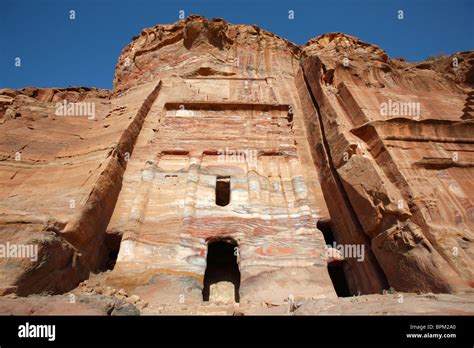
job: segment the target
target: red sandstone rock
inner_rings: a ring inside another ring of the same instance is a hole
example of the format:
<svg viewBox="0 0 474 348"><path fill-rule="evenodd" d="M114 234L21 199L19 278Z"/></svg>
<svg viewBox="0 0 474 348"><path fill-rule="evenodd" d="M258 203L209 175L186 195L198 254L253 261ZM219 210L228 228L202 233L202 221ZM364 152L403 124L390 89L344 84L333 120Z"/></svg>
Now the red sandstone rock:
<svg viewBox="0 0 474 348"><path fill-rule="evenodd" d="M473 194L473 51L417 64L389 58L382 49L341 33L331 33L315 38L302 48L255 26L235 25L191 15L187 20L146 29L123 50L116 67L113 91L83 88L0 90L0 244L38 245L38 259L0 258L0 291L4 294L63 293L72 289L93 272L113 268L91 292L124 297L156 314L158 307L201 306L206 284L213 281L233 282L242 303L281 303L312 299L336 301L336 293L328 273L327 262L342 262L351 294L380 293L391 286L399 291L452 293L469 290L474 285L473 262L474 207L471 198ZM231 247L236 264L210 275L209 245L219 241ZM325 259L325 241L320 229L332 229L337 245L363 246L363 259L341 254ZM195 312L206 313L208 306Z"/></svg>
<svg viewBox="0 0 474 348"><path fill-rule="evenodd" d="M327 34L311 41L304 49L304 76L318 107L319 128L325 141L317 154L329 169L323 177L322 187L333 222L341 212L347 221L335 225L336 240L347 243L359 237L366 240L390 285L400 291L418 291L451 292L474 285L472 237L474 224L472 203L469 197L472 195L473 133L470 111L466 112L473 86L468 75L473 66L472 52L462 52L463 68L448 67L442 62L430 63L443 69L422 69L414 64L391 60L381 49L361 42L355 38L340 34ZM366 266L348 263L347 271L353 291L360 288L369 280L355 274L366 271ZM412 114L383 113L384 103L419 103ZM318 147L322 137L316 133L312 142ZM336 185L341 195L331 195ZM369 268L376 270L376 263L371 260ZM448 74L458 76L454 80Z"/></svg>

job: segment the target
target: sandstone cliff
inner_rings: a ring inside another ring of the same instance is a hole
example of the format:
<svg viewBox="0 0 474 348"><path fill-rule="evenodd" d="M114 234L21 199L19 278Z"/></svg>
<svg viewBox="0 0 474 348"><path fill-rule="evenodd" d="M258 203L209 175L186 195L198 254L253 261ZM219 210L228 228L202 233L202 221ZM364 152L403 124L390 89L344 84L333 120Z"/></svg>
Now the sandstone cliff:
<svg viewBox="0 0 474 348"><path fill-rule="evenodd" d="M192 16L177 23L146 28L124 48L116 66L112 91L84 88L0 90L0 245L38 245L38 260L15 257L0 258L2 294L63 293L71 290L92 273L109 269L104 283L126 289L158 304L199 303L209 295L211 278L226 280L241 301L279 301L310 298L331 300L340 295L341 282L347 282L348 294L374 294L393 287L396 291L454 293L470 291L474 284L474 204L474 129L473 92L474 51L414 64L389 57L382 49L338 32L318 36L301 48L256 26L234 25L221 20ZM210 246L214 243L225 243L234 249L238 269L210 276ZM338 245L363 246L363 257L343 256L325 257L333 237ZM89 114L57 113L61 104L91 107Z"/></svg>
<svg viewBox="0 0 474 348"><path fill-rule="evenodd" d="M322 186L331 215L337 240L347 244L358 237L369 244L390 285L398 290L450 292L473 284L472 247L473 206L470 196L473 163L472 146L472 90L473 52L465 52L456 56L460 65L445 63L453 61L453 57L428 64L416 64L390 59L382 49L342 34L327 34L310 41L304 48L304 64L301 79L305 79L317 109L318 126L312 141L317 148L316 158L323 163L321 167L324 173ZM360 288L361 277L351 280L354 288Z"/></svg>

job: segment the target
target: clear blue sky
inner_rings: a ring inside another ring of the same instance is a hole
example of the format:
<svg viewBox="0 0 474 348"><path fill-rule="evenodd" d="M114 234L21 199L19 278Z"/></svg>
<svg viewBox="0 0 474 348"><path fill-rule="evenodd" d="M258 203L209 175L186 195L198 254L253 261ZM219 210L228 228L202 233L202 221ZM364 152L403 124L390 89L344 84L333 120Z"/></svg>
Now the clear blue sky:
<svg viewBox="0 0 474 348"><path fill-rule="evenodd" d="M393 57L404 57L410 61L419 61L431 55L442 52L447 54L474 49L474 0L232 0L27 0L2 0L0 6L0 87L21 88L28 86L45 87L86 86L111 89L114 69L122 48L144 28L161 23L171 23L178 20L179 10L184 10L186 14L198 14L208 17L220 17L235 24L256 24L297 44L304 44L309 39L327 32L339 31L356 36L364 41L379 45ZM76 20L70 20L68 12L72 9L76 11ZM396 12L400 9L404 11L404 20L398 20ZM288 10L295 11L295 20L288 20ZM21 57L21 68L15 67L15 57Z"/></svg>

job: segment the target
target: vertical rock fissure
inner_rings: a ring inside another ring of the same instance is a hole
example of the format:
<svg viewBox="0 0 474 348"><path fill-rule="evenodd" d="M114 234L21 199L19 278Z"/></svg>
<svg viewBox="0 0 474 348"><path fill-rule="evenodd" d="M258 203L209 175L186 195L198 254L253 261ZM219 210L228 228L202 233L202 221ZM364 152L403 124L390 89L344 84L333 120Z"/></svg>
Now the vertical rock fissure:
<svg viewBox="0 0 474 348"><path fill-rule="evenodd" d="M306 75L304 67L301 67L303 79L313 105L314 105L319 126L321 139L325 158L329 168L329 170L341 195L345 206L353 222L359 231L364 231L358 217L354 210L347 193L336 169L332 157L330 147L328 142L320 108L309 83ZM385 274L378 263L374 265L379 276L383 278L383 283L389 284ZM364 234L362 236L366 242L369 247L371 242L369 237Z"/></svg>
<svg viewBox="0 0 474 348"><path fill-rule="evenodd" d="M314 96L306 76L304 69L302 69L304 81L315 109L321 134L321 138L323 146L324 153L327 160L328 166L332 176L333 177L338 188L343 197L344 202L353 220L356 224L359 229L363 230L359 220L350 202L349 198L335 167L331 154L330 147L326 137L326 134L323 121L322 122L321 112L318 104ZM367 237L367 241L369 241Z"/></svg>

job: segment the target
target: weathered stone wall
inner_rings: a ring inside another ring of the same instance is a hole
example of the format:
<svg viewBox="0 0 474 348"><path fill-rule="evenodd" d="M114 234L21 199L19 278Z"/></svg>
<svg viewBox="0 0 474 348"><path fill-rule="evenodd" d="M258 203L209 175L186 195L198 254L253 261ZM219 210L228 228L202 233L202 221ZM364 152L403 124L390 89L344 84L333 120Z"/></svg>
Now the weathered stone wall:
<svg viewBox="0 0 474 348"><path fill-rule="evenodd" d="M473 208L471 199L473 166L473 116L469 102L473 84L461 76L472 68L472 52L459 54L463 67L448 65L442 70L391 59L378 47L362 43L355 38L340 34L329 34L310 41L304 49L304 74L319 109L318 115L327 145L327 155L331 156L332 173L323 179L323 193L334 187L333 181L339 181L347 204L342 204L340 197L334 204L328 194L326 200L333 221L355 214L359 226L355 229L350 223L335 225L336 239L344 243L357 238L368 240L372 251L392 287L400 291L450 292L466 288L473 285ZM359 289L356 279L351 286L353 291ZM348 268L349 278L356 275ZM321 141L313 135L315 144ZM354 264L356 269L362 265Z"/></svg>
<svg viewBox="0 0 474 348"><path fill-rule="evenodd" d="M289 298L335 296L323 256L325 239L316 228L317 218L328 216L309 149L294 77L298 68L298 48L277 37L255 27L231 25L195 18L171 27L157 27L148 32L148 37L158 37L153 42L146 41L143 35L124 50L119 62L136 62L122 71L117 71L115 88L119 90L130 82L137 83L145 74L138 75L137 69L147 66L147 79L162 79L163 88L144 125L135 151L124 179L125 183L109 228L124 233L117 264L110 278L111 283L125 283L136 292L149 291L152 286L163 293L163 302L176 303L183 294L187 301L202 301L202 287L206 264L207 242L218 237L229 237L237 242L241 277L240 294L242 300L283 300ZM231 198L229 205L221 207L215 203L216 180L217 176L230 176ZM249 154L246 159L231 152Z"/></svg>
<svg viewBox="0 0 474 348"><path fill-rule="evenodd" d="M187 20L146 29L123 50L115 70L113 91L104 91L87 88L0 90L0 244L38 244L39 259L0 258L1 292L24 295L46 291L60 293L70 290L91 273L115 265L106 282L144 297L154 293L161 303L201 302L208 243L221 239L237 245L241 301L282 301L286 299L336 297L328 271L328 262L342 263L351 294L379 293L391 286L399 291L430 292L456 292L472 287L474 210L472 200L473 184L473 52L458 53L459 66L454 68L448 58L416 64L390 59L382 49L341 33L321 35L301 48L260 28L191 16ZM364 245L364 259L335 254L327 260L323 233L316 226L332 231L338 245ZM91 103L95 106L95 117L58 116L55 109L59 101ZM217 177L230 178L230 204L222 206L216 204ZM393 105L415 107L393 110Z"/></svg>

